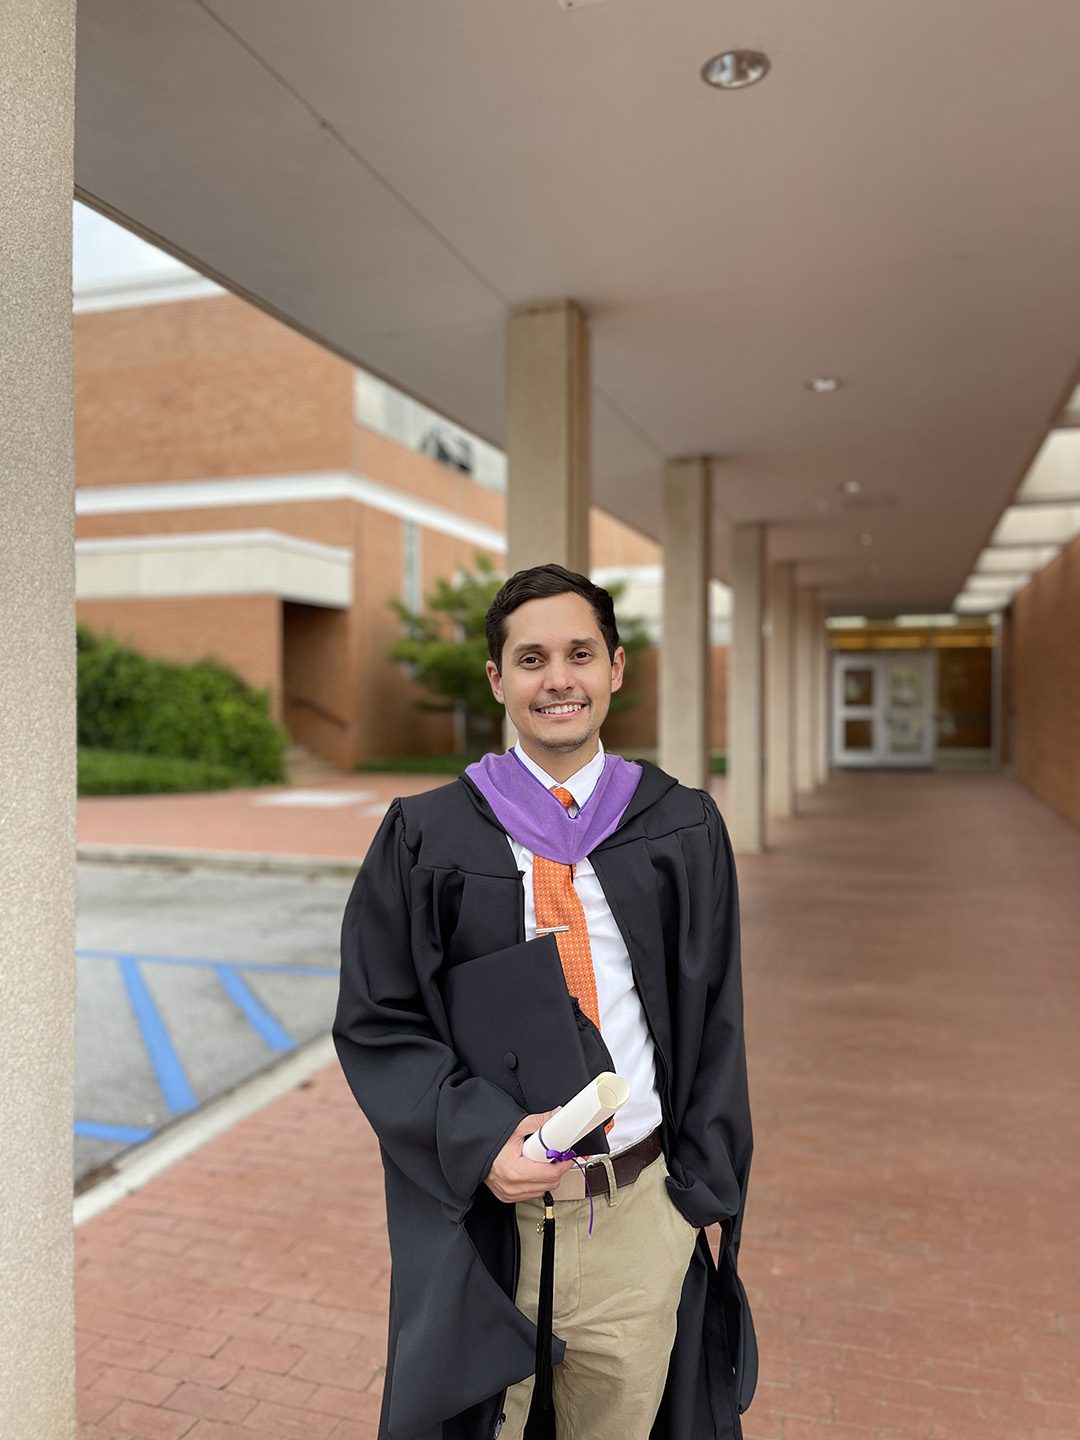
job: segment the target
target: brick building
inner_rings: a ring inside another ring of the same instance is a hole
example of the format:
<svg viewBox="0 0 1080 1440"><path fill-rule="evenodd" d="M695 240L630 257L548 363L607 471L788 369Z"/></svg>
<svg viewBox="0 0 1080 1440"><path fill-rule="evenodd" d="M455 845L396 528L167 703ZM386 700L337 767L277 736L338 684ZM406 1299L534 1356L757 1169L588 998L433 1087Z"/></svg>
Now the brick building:
<svg viewBox="0 0 1080 1440"><path fill-rule="evenodd" d="M156 657L186 662L213 655L269 694L272 712L298 744L344 768L364 759L450 752L458 739L453 716L418 709L424 693L385 652L400 626L388 602L395 595L416 609L437 580L483 556L505 563L505 463L503 454L247 303L161 255L157 271L76 288L74 331L76 418L78 620ZM625 582L625 607L659 633L660 547L594 507L591 522L593 573L601 583ZM641 702L609 722L611 743L646 752L656 746L656 655L646 651L631 682ZM726 587L715 585L712 744L724 746Z"/></svg>

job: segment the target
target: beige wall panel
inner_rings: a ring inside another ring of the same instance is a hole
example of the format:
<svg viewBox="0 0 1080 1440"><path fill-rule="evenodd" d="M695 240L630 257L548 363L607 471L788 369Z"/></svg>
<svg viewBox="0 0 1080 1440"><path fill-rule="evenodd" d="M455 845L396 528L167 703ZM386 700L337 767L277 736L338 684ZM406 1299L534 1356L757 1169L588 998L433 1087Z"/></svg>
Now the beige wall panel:
<svg viewBox="0 0 1080 1440"><path fill-rule="evenodd" d="M236 530L269 529L330 545L349 545L353 513L358 507L351 499L278 503L103 514L80 514L75 522L77 538L199 533Z"/></svg>

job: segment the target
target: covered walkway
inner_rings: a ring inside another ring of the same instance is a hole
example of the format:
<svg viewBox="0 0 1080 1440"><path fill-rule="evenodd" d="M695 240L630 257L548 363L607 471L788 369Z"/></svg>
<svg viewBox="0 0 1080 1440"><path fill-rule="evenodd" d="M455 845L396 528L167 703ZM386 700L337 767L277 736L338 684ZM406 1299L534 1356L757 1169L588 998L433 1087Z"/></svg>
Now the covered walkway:
<svg viewBox="0 0 1080 1440"><path fill-rule="evenodd" d="M1080 833L1011 779L983 774L841 773L802 803L800 819L780 823L770 855L740 857L751 1092L757 1141L740 1265L756 1314L762 1358L761 1384L744 1422L747 1440L1063 1440L1080 1432L1080 1261L1074 1236L1080 1175L1080 1079L1075 1062L1080 918ZM83 1440L251 1440L251 1436L351 1440L375 1436L388 1273L377 1148L336 1067L330 1066L82 1227L77 1234L80 1407Z"/></svg>

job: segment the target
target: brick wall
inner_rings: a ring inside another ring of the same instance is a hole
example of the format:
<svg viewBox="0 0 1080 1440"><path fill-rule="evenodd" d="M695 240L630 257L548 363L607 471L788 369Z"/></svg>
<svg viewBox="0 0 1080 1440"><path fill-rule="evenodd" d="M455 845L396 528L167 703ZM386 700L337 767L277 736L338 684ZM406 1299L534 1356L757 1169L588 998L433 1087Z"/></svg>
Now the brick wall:
<svg viewBox="0 0 1080 1440"><path fill-rule="evenodd" d="M356 642L351 612L290 601L282 601L282 660L283 718L293 740L344 768L354 763L357 733L356 706L350 659Z"/></svg>
<svg viewBox="0 0 1080 1440"><path fill-rule="evenodd" d="M1053 559L1014 599L1012 607L1010 685L1014 724L1011 744L1018 778L1045 802L1075 824L1080 826L1080 537Z"/></svg>
<svg viewBox="0 0 1080 1440"><path fill-rule="evenodd" d="M357 424L353 429L351 448L351 469L392 489L457 513L477 522L502 530L505 523L505 496L478 484L465 474Z"/></svg>
<svg viewBox="0 0 1080 1440"><path fill-rule="evenodd" d="M242 595L234 596L157 597L114 600L84 600L77 603L77 621L87 624L96 635L110 634L148 656L181 664L213 658L239 673L251 686L269 690L271 712L276 720L282 721L281 666L281 602L276 595Z"/></svg>
<svg viewBox="0 0 1080 1440"><path fill-rule="evenodd" d="M80 314L74 317L76 475L79 486L101 486L345 467L348 461L352 430L352 366L236 296L222 295L178 302Z"/></svg>

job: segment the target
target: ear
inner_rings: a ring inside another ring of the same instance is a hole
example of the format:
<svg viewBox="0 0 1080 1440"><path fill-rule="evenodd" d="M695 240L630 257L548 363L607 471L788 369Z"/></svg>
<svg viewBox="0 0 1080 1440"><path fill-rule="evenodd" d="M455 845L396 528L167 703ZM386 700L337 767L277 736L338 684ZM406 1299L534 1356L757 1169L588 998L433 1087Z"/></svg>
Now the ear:
<svg viewBox="0 0 1080 1440"><path fill-rule="evenodd" d="M617 646L612 662L612 692L619 690L623 682L625 662L625 652L622 646Z"/></svg>
<svg viewBox="0 0 1080 1440"><path fill-rule="evenodd" d="M500 673L492 661L488 660L486 664L486 673L495 699L501 704L505 704Z"/></svg>

